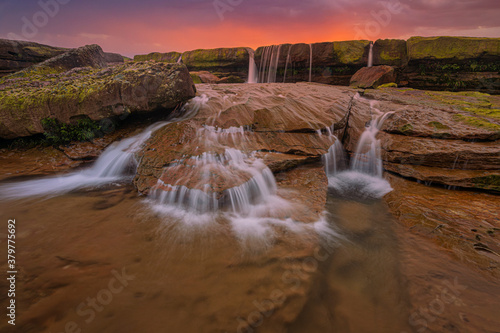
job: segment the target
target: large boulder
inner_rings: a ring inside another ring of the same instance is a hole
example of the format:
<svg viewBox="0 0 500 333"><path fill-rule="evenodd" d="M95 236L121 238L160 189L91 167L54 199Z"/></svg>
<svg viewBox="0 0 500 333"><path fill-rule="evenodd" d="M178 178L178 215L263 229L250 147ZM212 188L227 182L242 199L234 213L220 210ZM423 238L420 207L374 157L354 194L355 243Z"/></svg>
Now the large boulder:
<svg viewBox="0 0 500 333"><path fill-rule="evenodd" d="M172 52L164 53L154 52L149 54L141 55L135 55L133 60L137 62L141 61L145 61L152 60L162 62L172 63L176 63L179 59L181 57L181 53L177 52Z"/></svg>
<svg viewBox="0 0 500 333"><path fill-rule="evenodd" d="M350 85L355 88L376 88L384 84L396 82L396 74L394 68L390 66L383 65L381 66L363 67L357 72L353 75L350 81Z"/></svg>
<svg viewBox="0 0 500 333"><path fill-rule="evenodd" d="M4 78L0 80L0 138L9 139L43 133L42 119L54 118L63 123L68 123L77 118L86 117L97 120L126 113L145 112L163 110L167 112L179 104L193 97L195 93L194 84L185 65L143 62L118 65L104 69L86 67L78 68L58 74L34 74L28 77L18 78Z"/></svg>
<svg viewBox="0 0 500 333"><path fill-rule="evenodd" d="M17 77L26 77L38 74L55 74L64 72L74 68L88 67L97 68L103 68L107 67L107 63L105 55L103 51L99 45L93 44L92 45L88 45L71 50L40 63L25 69L9 76L10 78Z"/></svg>
<svg viewBox="0 0 500 333"><path fill-rule="evenodd" d="M110 53L106 52L104 53L105 61L108 63L122 63L124 62L124 58L122 55L115 53Z"/></svg>
<svg viewBox="0 0 500 333"><path fill-rule="evenodd" d="M0 39L0 77L6 75L10 74L44 61L48 59L66 52L69 49L49 46L32 42Z"/></svg>

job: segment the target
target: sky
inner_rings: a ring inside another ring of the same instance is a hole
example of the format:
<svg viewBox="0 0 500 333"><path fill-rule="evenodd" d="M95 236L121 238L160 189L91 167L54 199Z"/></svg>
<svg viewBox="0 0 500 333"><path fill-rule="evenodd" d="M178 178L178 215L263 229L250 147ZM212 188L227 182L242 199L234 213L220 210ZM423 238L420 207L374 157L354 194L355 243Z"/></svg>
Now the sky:
<svg viewBox="0 0 500 333"><path fill-rule="evenodd" d="M273 0L49 0L0 0L0 38L27 40L55 46L74 47L97 43L107 52L114 52L129 56L154 52L184 51L202 48L233 47L241 46L255 48L267 45L286 43L307 43L361 39L374 40L382 38L397 38L406 39L412 36L455 36L500 37L500 0Z"/></svg>

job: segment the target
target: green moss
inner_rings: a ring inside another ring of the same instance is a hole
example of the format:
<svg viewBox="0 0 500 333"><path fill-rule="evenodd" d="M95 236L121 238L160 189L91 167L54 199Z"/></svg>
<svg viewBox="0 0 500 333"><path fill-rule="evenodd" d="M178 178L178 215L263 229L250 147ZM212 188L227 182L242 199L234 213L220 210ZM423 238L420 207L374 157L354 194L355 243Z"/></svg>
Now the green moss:
<svg viewBox="0 0 500 333"><path fill-rule="evenodd" d="M453 116L453 120L463 122L478 128L481 128L493 131L500 131L500 125L487 121L487 120L476 117L465 116L460 114L457 114Z"/></svg>
<svg viewBox="0 0 500 333"><path fill-rule="evenodd" d="M154 60L154 61L172 63L176 63L181 55L181 53L177 52L172 52L164 53L155 52L144 55L138 55L134 56L134 61L136 62Z"/></svg>
<svg viewBox="0 0 500 333"><path fill-rule="evenodd" d="M193 83L198 84L202 83L202 82L200 78L197 74L190 73L191 77L193 81Z"/></svg>
<svg viewBox="0 0 500 333"><path fill-rule="evenodd" d="M377 87L378 89L383 88L396 88L399 86L395 83L385 83L387 84L383 84Z"/></svg>
<svg viewBox="0 0 500 333"><path fill-rule="evenodd" d="M500 119L500 109L481 108L473 107L463 107L463 110L474 114L485 116L493 118Z"/></svg>
<svg viewBox="0 0 500 333"><path fill-rule="evenodd" d="M475 187L490 190L500 191L500 175L488 175L490 176L479 177L474 179L474 183Z"/></svg>
<svg viewBox="0 0 500 333"><path fill-rule="evenodd" d="M227 67L232 67L241 65L244 66L248 66L248 51L244 48L220 48L216 49L199 49L183 53L183 61L190 70L197 69L204 69L218 67L216 68Z"/></svg>
<svg viewBox="0 0 500 333"><path fill-rule="evenodd" d="M449 129L450 129L449 127L441 123L436 121L431 121L433 122L429 122L428 125L433 127L438 130Z"/></svg>
<svg viewBox="0 0 500 333"><path fill-rule="evenodd" d="M406 135L408 135L412 134L414 128L413 125L408 123L400 127L399 130L402 133Z"/></svg>
<svg viewBox="0 0 500 333"><path fill-rule="evenodd" d="M409 56L410 60L436 59L438 60L447 59L455 59L459 60L468 59L474 59L483 56L500 56L500 38L484 38L462 37L413 37L407 40Z"/></svg>
<svg viewBox="0 0 500 333"><path fill-rule="evenodd" d="M362 65L366 62L362 61L370 42L366 40L357 40L355 41L351 41L333 42L334 56L337 63L344 65Z"/></svg>
<svg viewBox="0 0 500 333"><path fill-rule="evenodd" d="M44 135L50 144L57 145L65 144L74 141L90 141L95 138L98 131L100 131L100 127L97 122L94 122L87 118L78 120L77 124L64 124L53 118L43 118L41 123L45 131Z"/></svg>

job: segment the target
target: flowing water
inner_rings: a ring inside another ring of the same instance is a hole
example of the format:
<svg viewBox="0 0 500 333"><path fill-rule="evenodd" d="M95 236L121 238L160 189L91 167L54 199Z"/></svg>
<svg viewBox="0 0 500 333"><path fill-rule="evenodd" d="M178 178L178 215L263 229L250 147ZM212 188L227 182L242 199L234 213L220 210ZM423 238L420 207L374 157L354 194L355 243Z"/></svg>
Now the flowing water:
<svg viewBox="0 0 500 333"><path fill-rule="evenodd" d="M106 149L91 167L64 175L15 183L5 182L0 186L2 221L16 218L19 271L19 328L24 332L61 332L72 322L84 332L407 332L433 327L434 321L415 323L414 310L428 306L433 298L414 298L422 290L432 290L441 278L453 279L455 273L470 287L461 297L489 297L470 285L480 280L453 263L443 254L433 253L433 261L427 260L432 243L424 243L396 225L381 197L393 189L383 177L377 133L387 115L371 104L372 120L362 135L351 161L329 127L317 134L330 136L333 143L320 166L314 163L274 175L261 159L245 149L245 127L219 128L207 125L199 129L196 136L202 145L213 148L197 156L185 157L166 167L164 176L179 174L187 179L175 178L171 183L160 180L147 198L138 196L128 181L136 166L135 153L155 131L169 123L188 119L209 101L209 96L198 96L169 122L153 124L138 135L118 142ZM329 180L325 211L316 223L304 223L289 216L294 209L304 209L289 197L300 196L308 177L322 168ZM206 187L214 177L224 179L226 184L235 183L217 195ZM455 305L448 305L434 322L440 325L443 316L459 316ZM279 47L265 50L269 66L279 52ZM426 277L416 283L407 280L416 275ZM8 332L9 327L1 323L0 332ZM192 180L190 188L184 187L186 179ZM228 146L227 142L237 143L238 149ZM299 186L295 193L290 185Z"/></svg>
<svg viewBox="0 0 500 333"><path fill-rule="evenodd" d="M247 83L258 83L258 71L257 66L255 62L255 52L251 49L247 49L247 50L249 54L249 66Z"/></svg>
<svg viewBox="0 0 500 333"><path fill-rule="evenodd" d="M370 42L369 52L368 59L367 67L372 67L373 65L373 42Z"/></svg>

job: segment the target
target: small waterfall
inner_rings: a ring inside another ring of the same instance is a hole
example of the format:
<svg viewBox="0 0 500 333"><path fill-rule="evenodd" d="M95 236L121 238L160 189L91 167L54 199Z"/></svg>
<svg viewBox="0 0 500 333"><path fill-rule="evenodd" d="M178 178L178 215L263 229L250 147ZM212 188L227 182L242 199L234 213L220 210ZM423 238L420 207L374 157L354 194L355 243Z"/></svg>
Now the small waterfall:
<svg viewBox="0 0 500 333"><path fill-rule="evenodd" d="M276 192L277 188L275 179L271 171L260 159L256 159L238 149L226 147L222 153L206 152L198 156L193 156L180 160L164 168L163 175L175 182L168 184L160 179L150 196L155 202L184 210L196 214L203 214L223 210L228 210L233 213L243 215L248 215L254 206L266 200ZM221 146L221 142L226 141L230 138L233 143L239 143L245 141L245 131L243 127L236 128L220 129L210 126L206 126L199 130L198 136L211 147ZM214 189L220 184L236 184L220 192ZM180 177L174 179L168 176L180 174ZM184 185L190 183L189 188Z"/></svg>
<svg viewBox="0 0 500 333"><path fill-rule="evenodd" d="M310 60L309 77L309 82L312 82L312 63L313 51L312 44L309 44L310 50Z"/></svg>
<svg viewBox="0 0 500 333"><path fill-rule="evenodd" d="M247 49L249 54L249 65L248 78L247 83L258 83L258 70L255 61L255 54L254 50L250 49Z"/></svg>
<svg viewBox="0 0 500 333"><path fill-rule="evenodd" d="M323 157L325 167L325 171L328 177L329 189L337 195L357 199L373 199L380 198L392 190L390 184L383 178L383 167L380 152L380 140L376 139L376 135L382 126L385 120L393 112L383 113L375 107L376 101L370 101L370 110L372 115L372 119L369 125L362 134L350 163L349 169L346 169L345 156L343 147L337 139L335 143ZM354 100L362 100L363 98L356 94Z"/></svg>
<svg viewBox="0 0 500 333"><path fill-rule="evenodd" d="M182 63L182 56L181 54L177 61L177 63Z"/></svg>
<svg viewBox="0 0 500 333"><path fill-rule="evenodd" d="M370 46L369 50L368 61L367 67L372 67L373 65L373 42L370 42Z"/></svg>
<svg viewBox="0 0 500 333"><path fill-rule="evenodd" d="M290 53L293 45L290 45L288 51L286 59L286 61L284 75L283 83L287 82L286 81L286 77L288 66L289 61L290 63Z"/></svg>
<svg viewBox="0 0 500 333"><path fill-rule="evenodd" d="M346 166L346 160L345 151L343 146L340 140L335 136L335 143L329 148L328 153L323 156L323 162L325 166L325 171L328 176L333 176L341 171L345 170Z"/></svg>
<svg viewBox="0 0 500 333"><path fill-rule="evenodd" d="M376 139L376 136L383 124L384 120L393 112L383 113L375 107L376 101L370 101L370 109L372 113L372 119L369 125L362 134L360 138L353 158L351 162L351 168L352 170L367 174L381 178L383 173L382 161L380 155L380 140Z"/></svg>
<svg viewBox="0 0 500 333"><path fill-rule="evenodd" d="M8 184L0 186L0 198L10 199L34 196L52 196L66 193L81 188L101 185L123 180L133 175L137 162L135 159L135 154L150 137L152 133L169 123L181 120L191 116L198 111L202 104L206 103L209 99L204 95L194 98L182 108L181 113L178 118L174 118L170 121L165 121L156 123L148 127L141 133L137 135L114 143L107 147L90 168L79 171L74 171L62 176L53 177L49 177L21 182Z"/></svg>

